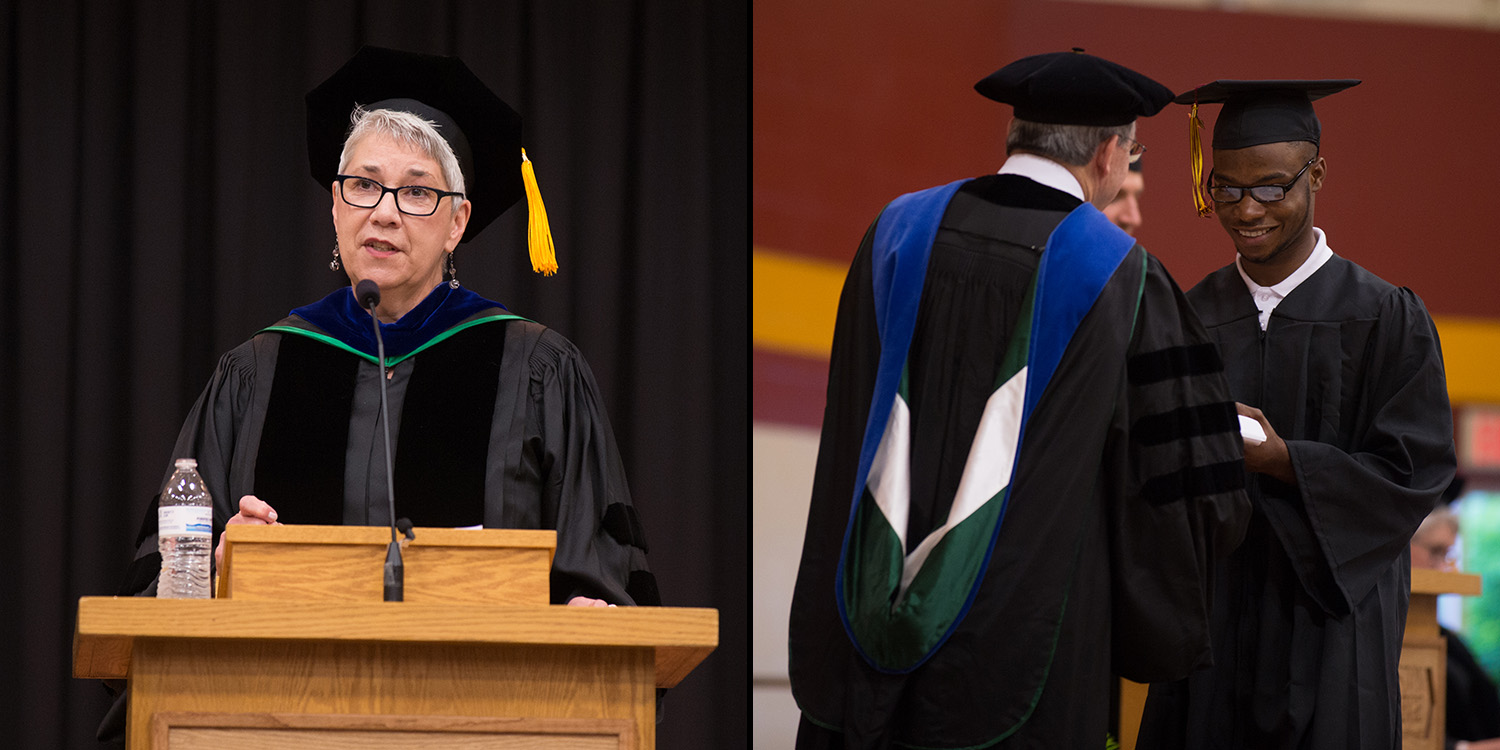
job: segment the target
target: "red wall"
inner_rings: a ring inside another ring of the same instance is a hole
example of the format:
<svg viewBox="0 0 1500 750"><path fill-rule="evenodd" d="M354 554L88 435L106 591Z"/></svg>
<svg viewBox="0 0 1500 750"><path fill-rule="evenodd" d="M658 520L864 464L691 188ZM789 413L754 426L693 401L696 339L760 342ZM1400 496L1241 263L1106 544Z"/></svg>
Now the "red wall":
<svg viewBox="0 0 1500 750"><path fill-rule="evenodd" d="M1014 58L1076 46L1144 72L1178 92L1217 78L1361 78L1364 84L1318 103L1329 175L1318 197L1316 220L1336 252L1419 294L1435 314L1500 317L1500 298L1491 293L1500 263L1492 226L1498 212L1489 182L1500 166L1500 32L1214 11L1187 11L1050 0L818 1L759 0L754 4L753 127L754 244L847 263L865 229L884 203L900 193L996 170L1003 160L1003 140L1010 109L975 94L971 84ZM1165 262L1183 288L1232 259L1232 248L1217 221L1192 214L1187 161L1187 108L1171 104L1161 115L1139 122L1138 138L1148 146L1142 243ZM1212 105L1200 113L1209 129L1218 108Z"/></svg>

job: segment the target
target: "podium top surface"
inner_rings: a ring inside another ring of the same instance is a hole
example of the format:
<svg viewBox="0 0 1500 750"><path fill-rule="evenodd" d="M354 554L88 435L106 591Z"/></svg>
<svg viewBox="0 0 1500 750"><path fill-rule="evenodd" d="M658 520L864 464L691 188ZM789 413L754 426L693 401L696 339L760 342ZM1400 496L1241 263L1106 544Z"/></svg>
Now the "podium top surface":
<svg viewBox="0 0 1500 750"><path fill-rule="evenodd" d="M1482 577L1476 574L1451 571L1441 571L1414 567L1411 571L1411 595L1434 595L1450 593L1473 596L1480 595L1482 591Z"/></svg>
<svg viewBox="0 0 1500 750"><path fill-rule="evenodd" d="M142 597L83 597L79 601L74 643L74 676L81 678L123 678L129 675L131 648L136 638L222 639L256 639L362 642L441 642L470 644L644 647L654 648L657 687L674 687L718 645L718 613L716 609L667 607L596 607L424 604L409 602L304 602L240 601L232 599L177 600Z"/></svg>
<svg viewBox="0 0 1500 750"><path fill-rule="evenodd" d="M284 525L235 525L226 527L227 542L252 542L256 541L288 543L338 545L377 545L383 548L390 540L391 528L384 526L358 526L288 524ZM511 547L551 549L556 547L556 532L551 530L505 529L458 529L419 527L413 530L416 538L407 543L415 546Z"/></svg>
<svg viewBox="0 0 1500 750"><path fill-rule="evenodd" d="M219 572L217 598L277 601L383 601L383 565L392 533L389 527L286 524L282 525L230 525L224 533L224 556ZM553 530L418 528L413 541L403 543L406 602L546 606L549 600L549 573L554 557L557 533Z"/></svg>

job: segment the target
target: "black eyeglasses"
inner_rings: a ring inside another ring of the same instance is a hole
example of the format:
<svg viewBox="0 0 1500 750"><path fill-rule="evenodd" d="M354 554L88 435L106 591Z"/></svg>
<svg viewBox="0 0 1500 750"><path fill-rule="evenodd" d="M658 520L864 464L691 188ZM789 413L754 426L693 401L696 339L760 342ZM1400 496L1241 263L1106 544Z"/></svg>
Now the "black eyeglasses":
<svg viewBox="0 0 1500 750"><path fill-rule="evenodd" d="M1231 204L1239 202L1247 191L1258 202L1263 204L1277 202L1285 198L1286 190L1296 182L1318 158L1315 154L1292 179L1283 184L1242 187L1210 184L1209 193L1213 201L1217 203ZM1211 171L1210 183L1214 176Z"/></svg>
<svg viewBox="0 0 1500 750"><path fill-rule="evenodd" d="M360 208L375 208L387 193L394 194L396 207L400 212L414 216L428 216L433 214L444 197L453 196L464 197L462 192L446 191L424 186L414 185L391 188L365 177L339 174L335 177L339 181L341 198L348 204Z"/></svg>
<svg viewBox="0 0 1500 750"><path fill-rule="evenodd" d="M1129 163L1137 163L1146 150L1146 147L1138 141L1132 138L1124 136L1118 136L1122 147L1128 142L1131 144L1128 148Z"/></svg>

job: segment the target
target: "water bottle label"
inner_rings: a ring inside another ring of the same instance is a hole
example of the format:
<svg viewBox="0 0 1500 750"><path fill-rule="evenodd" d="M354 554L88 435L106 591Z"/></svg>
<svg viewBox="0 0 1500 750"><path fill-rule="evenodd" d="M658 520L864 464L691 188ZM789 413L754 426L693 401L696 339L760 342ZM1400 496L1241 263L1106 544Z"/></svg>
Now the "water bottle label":
<svg viewBox="0 0 1500 750"><path fill-rule="evenodd" d="M210 537L212 530L212 508L208 506L172 506L158 508L159 537L174 537L193 536Z"/></svg>

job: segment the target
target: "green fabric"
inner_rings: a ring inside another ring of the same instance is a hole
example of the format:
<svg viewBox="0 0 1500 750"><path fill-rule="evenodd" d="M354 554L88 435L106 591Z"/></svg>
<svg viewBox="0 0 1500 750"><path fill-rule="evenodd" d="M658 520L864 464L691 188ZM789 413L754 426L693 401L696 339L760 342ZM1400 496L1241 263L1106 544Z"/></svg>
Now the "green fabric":
<svg viewBox="0 0 1500 750"><path fill-rule="evenodd" d="M387 367L393 366L470 327L484 323L527 319L510 313L500 313L464 322L447 330L408 353L399 357L388 358L385 363ZM294 334L310 338L346 351L374 364L379 364L378 358L362 352L329 335L313 330L288 325L274 325L261 329L262 333L268 331Z"/></svg>
<svg viewBox="0 0 1500 750"><path fill-rule="evenodd" d="M1001 519L1011 477L1006 477L1006 485L953 527L932 532L945 534L928 553L904 594L899 590L907 558L922 540L908 540L909 548L903 549L900 538L867 485L857 511L846 561L845 608L857 642L872 661L891 671L906 671L918 665L945 639L966 608L968 599L983 574L996 526ZM1029 350L1036 281L1034 277L995 382L998 391L1024 370ZM905 413L909 384L909 362L903 373L891 419ZM885 461L910 462L910 455L894 455L894 450ZM1005 418L1020 419L1019 407ZM897 498L897 502L909 502L909 498Z"/></svg>

